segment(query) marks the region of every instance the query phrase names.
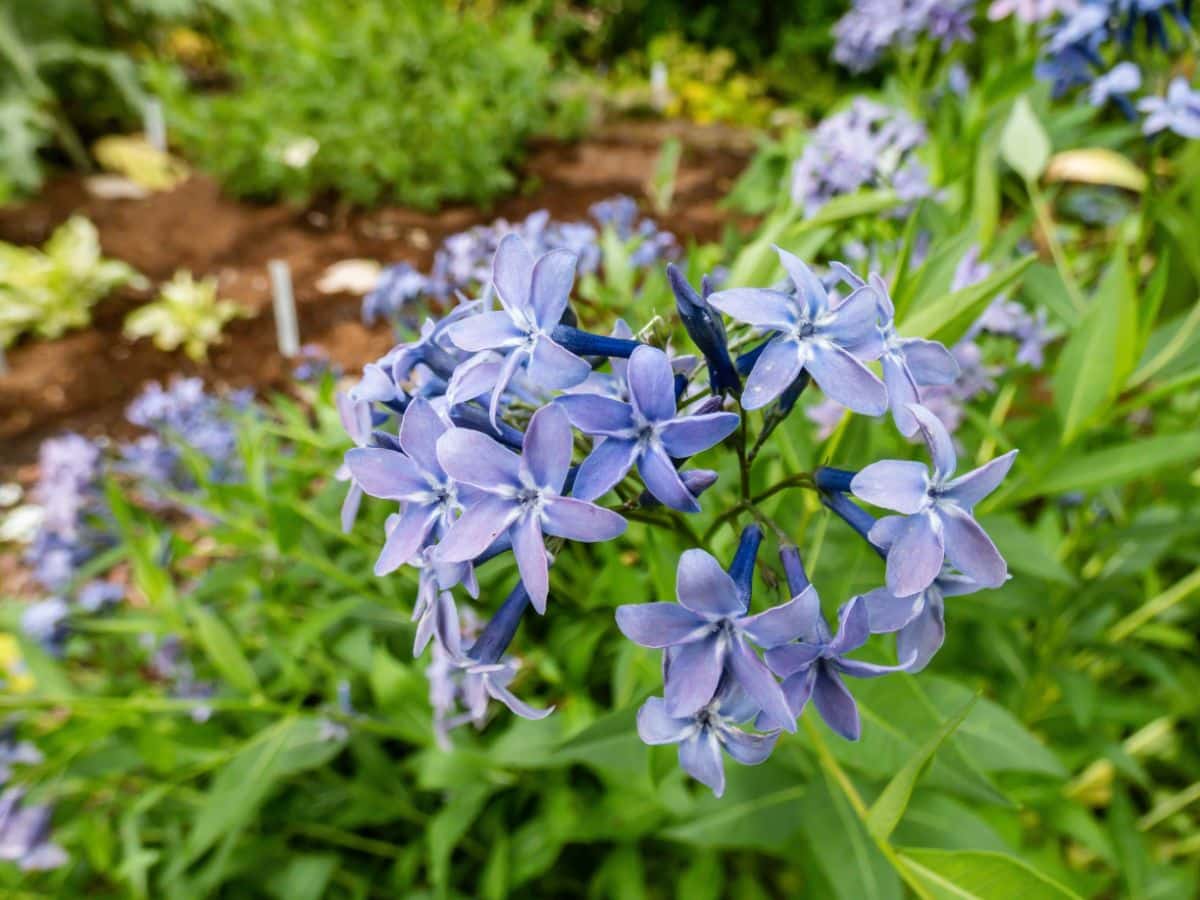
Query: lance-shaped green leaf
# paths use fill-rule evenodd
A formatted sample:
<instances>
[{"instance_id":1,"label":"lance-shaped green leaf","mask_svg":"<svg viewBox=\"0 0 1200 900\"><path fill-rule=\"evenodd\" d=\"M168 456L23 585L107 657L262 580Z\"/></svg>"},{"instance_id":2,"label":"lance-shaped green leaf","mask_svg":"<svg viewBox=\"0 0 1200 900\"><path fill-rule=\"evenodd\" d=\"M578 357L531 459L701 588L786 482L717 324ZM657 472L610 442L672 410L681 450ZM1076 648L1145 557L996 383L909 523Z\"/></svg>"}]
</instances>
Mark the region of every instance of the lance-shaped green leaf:
<instances>
[{"instance_id":1,"label":"lance-shaped green leaf","mask_svg":"<svg viewBox=\"0 0 1200 900\"><path fill-rule=\"evenodd\" d=\"M866 822L868 830L878 841L887 840L903 815L918 780L942 744L963 722L977 700L975 695L953 716L946 721L912 756L889 782L870 809Z\"/></svg>"},{"instance_id":2,"label":"lance-shaped green leaf","mask_svg":"<svg viewBox=\"0 0 1200 900\"><path fill-rule=\"evenodd\" d=\"M1077 894L1013 856L989 851L949 851L929 849L905 849L898 856L910 876L920 884L934 900L1009 900L1018 896L1022 900L1078 900Z\"/></svg>"},{"instance_id":3,"label":"lance-shaped green leaf","mask_svg":"<svg viewBox=\"0 0 1200 900\"><path fill-rule=\"evenodd\" d=\"M1035 258L1030 255L974 284L928 303L914 304L898 325L898 330L905 335L937 340L949 345L960 339L996 297L1015 286Z\"/></svg>"}]
</instances>

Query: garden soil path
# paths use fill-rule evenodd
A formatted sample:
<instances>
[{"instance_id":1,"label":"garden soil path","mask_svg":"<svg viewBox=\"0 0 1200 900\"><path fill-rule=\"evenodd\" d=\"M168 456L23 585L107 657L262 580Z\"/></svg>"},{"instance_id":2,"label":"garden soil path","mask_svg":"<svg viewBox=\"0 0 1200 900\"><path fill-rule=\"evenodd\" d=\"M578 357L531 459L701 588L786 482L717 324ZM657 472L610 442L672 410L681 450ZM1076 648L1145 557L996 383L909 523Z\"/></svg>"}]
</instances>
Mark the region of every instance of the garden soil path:
<instances>
[{"instance_id":1,"label":"garden soil path","mask_svg":"<svg viewBox=\"0 0 1200 900\"><path fill-rule=\"evenodd\" d=\"M9 374L0 377L0 479L30 480L37 447L44 438L69 429L92 435L127 436L124 407L146 382L197 373L212 387L253 387L261 393L288 385L292 365L277 353L266 265L272 259L286 259L292 270L303 342L319 344L348 373L385 352L393 343L388 326L363 327L359 315L361 298L351 294L326 295L315 284L328 265L347 258L366 258L388 263L404 260L427 272L437 245L450 234L500 216L514 220L544 206L559 220L583 219L590 204L621 192L643 199L664 139L676 135L685 147L677 177L674 204L663 225L683 239L716 240L729 217L716 206L754 150L746 133L673 123L612 124L578 144L546 142L535 145L523 169L524 193L500 202L491 210L455 206L433 214L393 207L342 213L328 206L257 205L225 197L211 179L198 174L174 190L140 199L99 199L88 194L80 177L63 177L30 202L0 210L0 240L25 244L40 243L70 214L83 214L97 226L105 254L129 262L157 285L179 269L220 277L221 294L239 300L255 314L227 326L225 341L210 352L209 362L197 366L180 353L163 353L144 340L131 344L120 335L126 312L152 298L153 293L120 292L95 307L92 326L54 340L31 340L9 350Z\"/></svg>"}]
</instances>

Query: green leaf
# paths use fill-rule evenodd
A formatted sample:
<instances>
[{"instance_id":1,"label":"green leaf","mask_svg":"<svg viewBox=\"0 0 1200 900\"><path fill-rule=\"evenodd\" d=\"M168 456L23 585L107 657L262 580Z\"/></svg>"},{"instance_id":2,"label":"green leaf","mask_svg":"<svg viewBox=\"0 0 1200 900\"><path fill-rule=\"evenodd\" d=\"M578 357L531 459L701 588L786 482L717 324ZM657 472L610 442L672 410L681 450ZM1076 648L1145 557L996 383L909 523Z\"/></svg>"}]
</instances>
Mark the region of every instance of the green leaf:
<instances>
[{"instance_id":1,"label":"green leaf","mask_svg":"<svg viewBox=\"0 0 1200 900\"><path fill-rule=\"evenodd\" d=\"M1041 774L1055 778L1063 778L1068 773L1057 757L1008 710L987 698L980 698L961 727L950 739L975 766L987 773L1011 771ZM974 695L971 689L948 678L926 673L919 679L931 704L945 715L958 708Z\"/></svg>"},{"instance_id":2,"label":"green leaf","mask_svg":"<svg viewBox=\"0 0 1200 900\"><path fill-rule=\"evenodd\" d=\"M1200 456L1200 433L1160 436L1132 442L1072 457L1059 463L1045 476L1030 483L1019 491L1013 501L1040 495L1058 494L1072 491L1091 491L1148 476L1157 470L1168 466L1195 463Z\"/></svg>"},{"instance_id":3,"label":"green leaf","mask_svg":"<svg viewBox=\"0 0 1200 900\"><path fill-rule=\"evenodd\" d=\"M481 781L475 781L460 789L451 796L442 809L430 822L427 833L431 880L441 895L449 884L449 863L451 854L480 812L495 787Z\"/></svg>"},{"instance_id":4,"label":"green leaf","mask_svg":"<svg viewBox=\"0 0 1200 900\"><path fill-rule=\"evenodd\" d=\"M319 900L327 895L326 890L330 880L338 867L338 856L330 853L324 854L305 854L294 856L281 869L270 876L266 885L268 891L279 900Z\"/></svg>"},{"instance_id":5,"label":"green leaf","mask_svg":"<svg viewBox=\"0 0 1200 900\"><path fill-rule=\"evenodd\" d=\"M1000 153L1004 160L1027 182L1035 182L1046 168L1052 149L1050 139L1028 100L1023 94L1015 102L1000 137Z\"/></svg>"},{"instance_id":6,"label":"green leaf","mask_svg":"<svg viewBox=\"0 0 1200 900\"><path fill-rule=\"evenodd\" d=\"M941 726L945 719L962 705L967 696L936 701L925 691L932 677L924 674L921 679L905 676L863 681L855 686L855 694L862 719L862 738L856 742L833 742L829 748L841 763L876 779L890 779ZM1010 802L992 783L972 758L964 752L958 735L952 735L946 742L943 751L932 760L927 777L929 784L979 802L1006 805ZM970 691L962 687L963 694L969 696Z\"/></svg>"},{"instance_id":7,"label":"green leaf","mask_svg":"<svg viewBox=\"0 0 1200 900\"><path fill-rule=\"evenodd\" d=\"M971 698L955 715L947 720L912 756L890 781L870 808L866 822L867 830L879 841L886 841L904 814L917 781L943 743L963 722L977 700L977 696Z\"/></svg>"},{"instance_id":8,"label":"green leaf","mask_svg":"<svg viewBox=\"0 0 1200 900\"><path fill-rule=\"evenodd\" d=\"M1014 286L1034 260L1034 256L1028 256L981 281L928 303L917 304L905 314L898 328L902 333L952 344L962 336L996 296Z\"/></svg>"},{"instance_id":9,"label":"green leaf","mask_svg":"<svg viewBox=\"0 0 1200 900\"><path fill-rule=\"evenodd\" d=\"M808 807L809 786L797 779L795 770L773 758L761 766L753 767L726 766L727 785L725 795L719 799L706 794L687 813L684 821L661 832L665 838L703 847L750 848L783 852L794 836Z\"/></svg>"},{"instance_id":10,"label":"green leaf","mask_svg":"<svg viewBox=\"0 0 1200 900\"><path fill-rule=\"evenodd\" d=\"M197 606L190 611L200 643L213 666L229 684L246 694L257 693L260 687L257 676L233 634L217 614L203 607Z\"/></svg>"},{"instance_id":11,"label":"green leaf","mask_svg":"<svg viewBox=\"0 0 1200 900\"><path fill-rule=\"evenodd\" d=\"M877 847L841 790L830 784L827 776L815 780L804 805L803 833L813 850L813 856L838 900L899 900L903 895L898 875Z\"/></svg>"},{"instance_id":12,"label":"green leaf","mask_svg":"<svg viewBox=\"0 0 1200 900\"><path fill-rule=\"evenodd\" d=\"M1055 388L1055 405L1063 425L1061 443L1066 446L1081 435L1126 377L1133 355L1129 340L1137 340L1136 318L1130 321L1135 305L1124 251L1120 250L1106 273L1083 321L1068 341L1062 352L1057 370Z\"/></svg>"},{"instance_id":13,"label":"green leaf","mask_svg":"<svg viewBox=\"0 0 1200 900\"><path fill-rule=\"evenodd\" d=\"M1077 579L1052 553L1043 539L1026 528L1015 515L991 515L978 518L980 523L1006 559L1014 572L1065 585L1074 585Z\"/></svg>"},{"instance_id":14,"label":"green leaf","mask_svg":"<svg viewBox=\"0 0 1200 900\"><path fill-rule=\"evenodd\" d=\"M937 900L1011 900L1018 897L1022 900L1067 900L1079 896L1013 856L989 851L952 851L929 849L905 849L898 855L909 874Z\"/></svg>"},{"instance_id":15,"label":"green leaf","mask_svg":"<svg viewBox=\"0 0 1200 900\"><path fill-rule=\"evenodd\" d=\"M196 815L181 852L175 858L167 880L177 879L186 867L197 860L216 843L240 831L250 821L276 784L287 775L321 766L341 749L340 743L323 738L320 722L314 718L292 718L274 723L246 742L227 764L218 771Z\"/></svg>"}]
</instances>

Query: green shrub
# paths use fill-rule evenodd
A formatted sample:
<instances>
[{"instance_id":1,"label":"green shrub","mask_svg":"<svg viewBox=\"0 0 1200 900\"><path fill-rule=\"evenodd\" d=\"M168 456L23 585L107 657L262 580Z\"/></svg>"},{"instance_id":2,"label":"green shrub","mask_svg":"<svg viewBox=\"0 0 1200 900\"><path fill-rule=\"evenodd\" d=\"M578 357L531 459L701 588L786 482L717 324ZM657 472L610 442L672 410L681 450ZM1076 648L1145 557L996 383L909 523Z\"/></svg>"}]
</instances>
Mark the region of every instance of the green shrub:
<instances>
[{"instance_id":1,"label":"green shrub","mask_svg":"<svg viewBox=\"0 0 1200 900\"><path fill-rule=\"evenodd\" d=\"M504 14L493 20L454 12L432 0L400 4L362 1L335 5L319 0L275 0L222 38L233 89L207 94L190 89L179 69L155 66L149 78L166 101L172 134L198 162L216 173L234 193L251 196L305 198L329 189L358 204L387 198L427 208L446 200L485 201L514 185L506 166L519 154L524 140L548 120L548 56L533 39L526 19Z\"/></svg>"}]
</instances>

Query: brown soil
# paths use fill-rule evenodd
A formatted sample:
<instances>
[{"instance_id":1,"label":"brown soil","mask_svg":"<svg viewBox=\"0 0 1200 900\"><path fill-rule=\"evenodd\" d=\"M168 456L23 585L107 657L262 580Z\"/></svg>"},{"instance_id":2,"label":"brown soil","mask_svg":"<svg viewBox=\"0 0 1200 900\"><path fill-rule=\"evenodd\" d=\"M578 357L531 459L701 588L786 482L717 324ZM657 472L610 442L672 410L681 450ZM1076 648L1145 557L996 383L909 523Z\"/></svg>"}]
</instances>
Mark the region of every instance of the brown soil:
<instances>
[{"instance_id":1,"label":"brown soil","mask_svg":"<svg viewBox=\"0 0 1200 900\"><path fill-rule=\"evenodd\" d=\"M27 481L39 441L60 431L124 435L123 408L145 383L179 374L199 374L214 386L277 388L287 384L292 366L277 353L266 268L269 259L286 259L291 266L303 342L320 344L349 373L387 350L393 341L386 324L367 330L359 320L360 297L320 294L314 284L328 265L346 258L371 258L385 263L405 260L427 271L435 248L447 235L498 216L515 219L544 206L559 220L583 219L589 204L621 192L643 199L663 140L674 134L684 143L673 208L664 225L683 239L715 240L728 217L716 207L753 150L745 134L678 123L626 123L613 125L579 144L544 143L535 147L523 172L527 191L486 211L456 206L432 215L394 207L345 213L314 207L253 205L224 196L212 180L198 174L173 191L137 200L102 200L88 195L79 177L67 177L49 185L41 196L23 205L0 209L0 240L40 244L69 215L80 212L97 226L105 254L128 262L156 283L170 278L177 269L219 276L222 294L237 299L257 314L228 326L224 343L212 350L208 364L194 365L183 354L158 352L148 341L130 343L120 335L125 313L150 297L124 291L97 306L91 327L51 341L27 341L8 352L9 374L0 378L0 481L14 476Z\"/></svg>"}]
</instances>

